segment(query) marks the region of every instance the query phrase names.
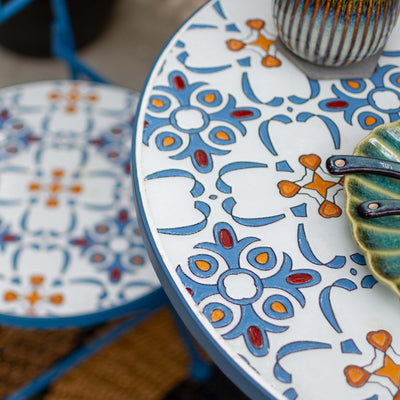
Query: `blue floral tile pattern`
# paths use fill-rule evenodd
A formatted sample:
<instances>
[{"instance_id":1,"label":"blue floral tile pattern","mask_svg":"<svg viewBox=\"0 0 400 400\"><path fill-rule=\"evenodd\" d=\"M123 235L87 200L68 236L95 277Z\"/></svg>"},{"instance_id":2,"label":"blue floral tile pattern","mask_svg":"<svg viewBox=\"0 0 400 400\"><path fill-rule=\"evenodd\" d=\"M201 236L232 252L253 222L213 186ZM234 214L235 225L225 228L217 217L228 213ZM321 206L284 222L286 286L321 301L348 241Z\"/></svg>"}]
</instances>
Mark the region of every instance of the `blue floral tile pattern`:
<instances>
[{"instance_id":1,"label":"blue floral tile pattern","mask_svg":"<svg viewBox=\"0 0 400 400\"><path fill-rule=\"evenodd\" d=\"M98 322L118 314L119 310L158 288L159 284L146 254L133 207L130 174L130 145L138 94L123 89L83 82L58 81L22 85L0 90L0 246L0 314L5 322L9 316L15 324L35 326L37 319L43 327L49 321L68 319L68 324L78 325L93 318Z\"/></svg>"},{"instance_id":2,"label":"blue floral tile pattern","mask_svg":"<svg viewBox=\"0 0 400 400\"><path fill-rule=\"evenodd\" d=\"M399 300L378 283L365 265L365 259L353 241L344 211L343 179L326 172L325 161L331 155L352 153L354 146L378 124L400 119L400 26L396 27L371 79L359 79L315 81L308 78L275 49L275 34L271 1L212 0L187 22L171 41L156 64L144 93L137 121L133 172L138 202L145 214L146 233L160 262L159 270L192 317L191 323L207 332L203 340L214 343L239 373L235 378L245 391L250 387L277 399L336 399L383 400L400 398L400 332Z\"/></svg>"}]
</instances>

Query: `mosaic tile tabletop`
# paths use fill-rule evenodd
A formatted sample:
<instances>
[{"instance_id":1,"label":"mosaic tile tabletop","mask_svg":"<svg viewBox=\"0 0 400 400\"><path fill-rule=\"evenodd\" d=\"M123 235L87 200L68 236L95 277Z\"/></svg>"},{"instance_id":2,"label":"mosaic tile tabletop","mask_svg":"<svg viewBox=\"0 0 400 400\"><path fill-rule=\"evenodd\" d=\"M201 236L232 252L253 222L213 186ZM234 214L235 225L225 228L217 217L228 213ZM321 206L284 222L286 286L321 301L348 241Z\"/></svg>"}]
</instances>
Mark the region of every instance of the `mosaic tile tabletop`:
<instances>
[{"instance_id":1,"label":"mosaic tile tabletop","mask_svg":"<svg viewBox=\"0 0 400 400\"><path fill-rule=\"evenodd\" d=\"M78 325L102 321L130 310L129 306L133 301L153 292L159 285L146 254L134 212L130 174L130 147L132 132L132 123L137 103L137 94L120 88L83 82L57 81L26 84L0 90L0 322L20 325L39 326L50 324L63 325Z\"/></svg>"},{"instance_id":2,"label":"mosaic tile tabletop","mask_svg":"<svg viewBox=\"0 0 400 400\"><path fill-rule=\"evenodd\" d=\"M138 206L142 209L146 231L160 265L159 272L180 303L192 317L191 323L203 330L203 339L213 342L245 380L241 388L258 387L259 392L276 399L332 399L384 400L400 398L400 305L398 298L374 279L352 238L344 210L343 179L327 174L324 161L331 155L352 153L355 145L375 127L400 118L400 26L396 27L371 79L332 80L318 81L309 79L275 49L275 30L271 13L272 3L265 0L213 0L197 12L171 40L156 63L143 95L138 119L134 153L136 160L134 172Z\"/></svg>"}]
</instances>

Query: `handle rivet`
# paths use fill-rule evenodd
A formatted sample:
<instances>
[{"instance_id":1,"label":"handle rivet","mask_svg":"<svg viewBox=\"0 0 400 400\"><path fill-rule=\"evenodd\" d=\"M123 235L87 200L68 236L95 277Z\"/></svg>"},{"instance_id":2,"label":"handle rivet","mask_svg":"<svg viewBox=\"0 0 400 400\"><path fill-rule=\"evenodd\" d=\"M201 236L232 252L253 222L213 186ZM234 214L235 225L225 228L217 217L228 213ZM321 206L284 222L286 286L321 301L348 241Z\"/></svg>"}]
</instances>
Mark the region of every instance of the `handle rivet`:
<instances>
[{"instance_id":1,"label":"handle rivet","mask_svg":"<svg viewBox=\"0 0 400 400\"><path fill-rule=\"evenodd\" d=\"M346 165L346 161L343 159L338 159L334 161L334 163L336 167L341 168L345 166Z\"/></svg>"},{"instance_id":2,"label":"handle rivet","mask_svg":"<svg viewBox=\"0 0 400 400\"><path fill-rule=\"evenodd\" d=\"M374 203L370 203L368 206L368 209L373 210L375 210L379 208L379 204L375 202Z\"/></svg>"}]
</instances>

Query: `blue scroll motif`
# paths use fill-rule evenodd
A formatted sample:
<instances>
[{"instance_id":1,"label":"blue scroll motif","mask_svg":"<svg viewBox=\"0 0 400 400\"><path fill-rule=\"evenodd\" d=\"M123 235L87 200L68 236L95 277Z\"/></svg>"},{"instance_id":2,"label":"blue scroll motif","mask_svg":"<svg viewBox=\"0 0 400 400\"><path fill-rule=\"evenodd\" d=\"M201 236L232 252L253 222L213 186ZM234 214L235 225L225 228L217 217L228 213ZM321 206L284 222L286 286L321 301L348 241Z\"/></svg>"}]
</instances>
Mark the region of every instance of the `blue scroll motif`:
<instances>
[{"instance_id":1,"label":"blue scroll motif","mask_svg":"<svg viewBox=\"0 0 400 400\"><path fill-rule=\"evenodd\" d=\"M270 123L274 121L286 124L293 122L291 118L282 114L280 114L273 117L269 120L265 121L260 125L259 130L259 135L262 142L270 152L272 155L277 156L278 154L275 149L273 145L270 137L269 128Z\"/></svg>"},{"instance_id":2,"label":"blue scroll motif","mask_svg":"<svg viewBox=\"0 0 400 400\"><path fill-rule=\"evenodd\" d=\"M192 72L200 74L209 74L218 72L223 71L232 67L232 64L228 64L219 66L205 67L201 67L189 66L187 62L188 56L189 58L189 54L187 51L183 51L177 56L177 60L183 65L184 65L186 69Z\"/></svg>"},{"instance_id":3,"label":"blue scroll motif","mask_svg":"<svg viewBox=\"0 0 400 400\"><path fill-rule=\"evenodd\" d=\"M250 218L245 218L234 215L233 210L237 203L232 196L224 201L222 205L224 210L229 214L230 214L234 221L244 226L250 226L254 227L265 226L276 222L281 220L285 218L285 214L279 214L271 216L264 217Z\"/></svg>"},{"instance_id":4,"label":"blue scroll motif","mask_svg":"<svg viewBox=\"0 0 400 400\"><path fill-rule=\"evenodd\" d=\"M317 258L313 252L306 236L305 231L304 224L298 224L298 245L301 252L306 259L315 265L326 266L330 268L337 269L342 268L346 262L346 258L343 256L335 256L332 260L327 263L324 263Z\"/></svg>"},{"instance_id":5,"label":"blue scroll motif","mask_svg":"<svg viewBox=\"0 0 400 400\"><path fill-rule=\"evenodd\" d=\"M296 118L297 122L304 122L308 121L311 117L317 117L322 120L322 121L327 127L331 135L332 139L334 143L335 149L339 149L340 147L340 133L338 128L334 122L329 118L325 116L312 114L308 112L303 112L299 114L298 114Z\"/></svg>"},{"instance_id":6,"label":"blue scroll motif","mask_svg":"<svg viewBox=\"0 0 400 400\"><path fill-rule=\"evenodd\" d=\"M309 97L308 98L304 98L296 96L297 95L289 96L288 98L292 103L297 104L303 104L310 100L314 99L318 96L320 92L320 88L319 84L317 80L313 80L308 78L308 80L310 87L311 92Z\"/></svg>"},{"instance_id":7,"label":"blue scroll motif","mask_svg":"<svg viewBox=\"0 0 400 400\"><path fill-rule=\"evenodd\" d=\"M198 232L205 228L207 224L207 220L210 214L211 210L210 206L204 202L200 201L196 201L194 204L194 208L201 212L204 217L204 219L197 223L187 226L178 227L172 228L159 228L156 230L160 233L174 235L190 235Z\"/></svg>"},{"instance_id":8,"label":"blue scroll motif","mask_svg":"<svg viewBox=\"0 0 400 400\"><path fill-rule=\"evenodd\" d=\"M75 278L68 281L72 284L76 284L93 285L98 287L101 291L98 297L99 303L100 301L99 307L101 310L101 301L102 301L108 297L108 292L104 283L99 280L92 278Z\"/></svg>"},{"instance_id":9,"label":"blue scroll motif","mask_svg":"<svg viewBox=\"0 0 400 400\"><path fill-rule=\"evenodd\" d=\"M204 217L201 221L191 225L171 228L159 228L158 232L165 234L178 235L187 235L199 232L207 225L207 219L211 211L211 209L209 205L202 201L198 200L194 202L194 208L201 212ZM194 199L200 196L204 193L204 186L196 179L194 175L185 170L173 169L169 169L167 170L159 171L150 175L146 176L145 180L148 180L164 178L172 178L181 177L191 179L193 182L193 186L190 193Z\"/></svg>"},{"instance_id":10,"label":"blue scroll motif","mask_svg":"<svg viewBox=\"0 0 400 400\"><path fill-rule=\"evenodd\" d=\"M266 164L255 162L248 162L242 161L244 162L234 162L226 165L220 169L219 173L219 177L216 183L216 186L220 192L225 193L232 193L232 187L228 185L223 181L222 177L226 174L230 172L244 169L255 168L266 168L269 166Z\"/></svg>"},{"instance_id":11,"label":"blue scroll motif","mask_svg":"<svg viewBox=\"0 0 400 400\"><path fill-rule=\"evenodd\" d=\"M280 361L285 357L291 354L302 351L314 350L321 349L332 349L331 345L327 343L308 341L300 341L296 342L293 342L283 346L278 352L276 358L276 362L274 368L274 374L277 379L284 383L292 383L292 376L280 365Z\"/></svg>"},{"instance_id":12,"label":"blue scroll motif","mask_svg":"<svg viewBox=\"0 0 400 400\"><path fill-rule=\"evenodd\" d=\"M251 218L245 218L234 215L233 210L237 203L233 197L228 197L230 198L225 199L222 205L224 210L238 223L245 226L264 226L278 221L285 218L285 214L280 214L271 216ZM223 167L219 172L219 177L216 183L216 187L223 193L232 193L232 187L225 183L222 177L226 174L235 171L243 169L254 168L260 168L269 167L265 164L253 162L233 162Z\"/></svg>"},{"instance_id":13,"label":"blue scroll motif","mask_svg":"<svg viewBox=\"0 0 400 400\"><path fill-rule=\"evenodd\" d=\"M204 186L198 181L196 179L194 175L187 171L178 169L169 169L167 170L159 171L155 173L149 175L145 177L145 180L149 180L163 178L176 177L180 177L187 178L193 180L193 186L190 192L193 197L198 197L204 193Z\"/></svg>"},{"instance_id":14,"label":"blue scroll motif","mask_svg":"<svg viewBox=\"0 0 400 400\"><path fill-rule=\"evenodd\" d=\"M12 269L18 273L20 266L20 259L22 254L27 250L31 250L39 252L41 251L49 255L53 252L59 253L61 256L60 264L58 265L58 270L57 272L62 274L66 273L70 264L70 254L67 249L55 244L47 245L40 245L36 243L29 244L21 245L15 252L12 257ZM53 267L56 269L57 265Z\"/></svg>"},{"instance_id":15,"label":"blue scroll motif","mask_svg":"<svg viewBox=\"0 0 400 400\"><path fill-rule=\"evenodd\" d=\"M277 107L283 104L284 99L281 97L275 97L269 101L267 102L262 102L255 94L251 86L247 72L244 72L242 76L242 89L247 98L255 103L259 104L263 104L274 107Z\"/></svg>"},{"instance_id":16,"label":"blue scroll motif","mask_svg":"<svg viewBox=\"0 0 400 400\"><path fill-rule=\"evenodd\" d=\"M345 279L339 279L330 286L326 287L321 291L319 301L320 307L323 314L327 320L336 332L341 333L343 332L339 325L337 321L333 310L332 305L330 298L331 292L333 288L340 288L348 291L352 291L358 288L351 280Z\"/></svg>"}]
</instances>

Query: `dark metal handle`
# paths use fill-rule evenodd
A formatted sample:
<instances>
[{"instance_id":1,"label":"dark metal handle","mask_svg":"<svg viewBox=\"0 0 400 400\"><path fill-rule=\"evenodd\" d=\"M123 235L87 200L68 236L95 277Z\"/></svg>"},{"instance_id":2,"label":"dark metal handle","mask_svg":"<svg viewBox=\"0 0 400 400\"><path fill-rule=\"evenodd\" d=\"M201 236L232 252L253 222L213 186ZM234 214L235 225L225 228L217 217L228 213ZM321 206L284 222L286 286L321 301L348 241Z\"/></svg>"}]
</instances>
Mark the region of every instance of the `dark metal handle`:
<instances>
[{"instance_id":1,"label":"dark metal handle","mask_svg":"<svg viewBox=\"0 0 400 400\"><path fill-rule=\"evenodd\" d=\"M382 200L376 200L366 201L359 205L359 211L361 216L365 218L373 218L387 216L396 215L400 215L400 199L384 199Z\"/></svg>"},{"instance_id":2,"label":"dark metal handle","mask_svg":"<svg viewBox=\"0 0 400 400\"><path fill-rule=\"evenodd\" d=\"M342 155L338 156L333 156L327 159L326 164L327 170L334 175L343 175L349 173L369 173L378 174L400 179L400 163L392 161L378 159L374 158L348 155Z\"/></svg>"}]
</instances>

